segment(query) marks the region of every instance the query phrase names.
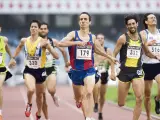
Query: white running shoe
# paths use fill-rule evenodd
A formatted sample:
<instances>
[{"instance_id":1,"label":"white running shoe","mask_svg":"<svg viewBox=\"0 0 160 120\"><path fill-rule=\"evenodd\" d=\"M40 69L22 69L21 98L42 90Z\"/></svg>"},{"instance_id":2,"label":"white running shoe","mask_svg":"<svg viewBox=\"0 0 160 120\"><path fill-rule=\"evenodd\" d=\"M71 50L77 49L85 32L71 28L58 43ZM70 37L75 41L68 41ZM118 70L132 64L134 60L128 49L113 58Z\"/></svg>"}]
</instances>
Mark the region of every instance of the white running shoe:
<instances>
[{"instance_id":1,"label":"white running shoe","mask_svg":"<svg viewBox=\"0 0 160 120\"><path fill-rule=\"evenodd\" d=\"M55 94L53 97L54 104L58 107L59 107L59 99L57 95Z\"/></svg>"},{"instance_id":2,"label":"white running shoe","mask_svg":"<svg viewBox=\"0 0 160 120\"><path fill-rule=\"evenodd\" d=\"M85 120L90 120L92 119L88 117L87 116Z\"/></svg>"},{"instance_id":3,"label":"white running shoe","mask_svg":"<svg viewBox=\"0 0 160 120\"><path fill-rule=\"evenodd\" d=\"M90 120L97 120L94 118L90 118Z\"/></svg>"}]
</instances>

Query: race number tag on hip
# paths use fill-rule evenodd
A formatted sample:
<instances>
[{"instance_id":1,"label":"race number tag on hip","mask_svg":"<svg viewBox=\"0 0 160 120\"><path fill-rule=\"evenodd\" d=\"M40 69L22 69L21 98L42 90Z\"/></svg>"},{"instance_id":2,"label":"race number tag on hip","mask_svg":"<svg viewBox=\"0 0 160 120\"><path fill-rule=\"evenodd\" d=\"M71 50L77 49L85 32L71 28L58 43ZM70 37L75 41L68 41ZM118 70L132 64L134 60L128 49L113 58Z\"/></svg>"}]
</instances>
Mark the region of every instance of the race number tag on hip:
<instances>
[{"instance_id":1,"label":"race number tag on hip","mask_svg":"<svg viewBox=\"0 0 160 120\"><path fill-rule=\"evenodd\" d=\"M76 53L76 59L89 60L91 60L92 48L92 46L77 46Z\"/></svg>"},{"instance_id":2,"label":"race number tag on hip","mask_svg":"<svg viewBox=\"0 0 160 120\"><path fill-rule=\"evenodd\" d=\"M104 66L98 66L98 70L101 74L102 73L106 72L106 67Z\"/></svg>"},{"instance_id":3,"label":"race number tag on hip","mask_svg":"<svg viewBox=\"0 0 160 120\"><path fill-rule=\"evenodd\" d=\"M136 59L140 58L141 52L141 47L137 46L128 46L127 53L127 58L132 58Z\"/></svg>"},{"instance_id":4,"label":"race number tag on hip","mask_svg":"<svg viewBox=\"0 0 160 120\"><path fill-rule=\"evenodd\" d=\"M160 52L160 43L157 43L152 46L149 46L150 51L155 54L159 54Z\"/></svg>"},{"instance_id":5,"label":"race number tag on hip","mask_svg":"<svg viewBox=\"0 0 160 120\"><path fill-rule=\"evenodd\" d=\"M27 59L27 65L29 68L33 68L36 69L40 67L40 64L39 57L32 56L28 56Z\"/></svg>"},{"instance_id":6,"label":"race number tag on hip","mask_svg":"<svg viewBox=\"0 0 160 120\"><path fill-rule=\"evenodd\" d=\"M3 57L3 53L0 53L0 65L2 63Z\"/></svg>"},{"instance_id":7,"label":"race number tag on hip","mask_svg":"<svg viewBox=\"0 0 160 120\"><path fill-rule=\"evenodd\" d=\"M46 55L47 61L52 61L53 60L53 56L49 53L51 52L46 52Z\"/></svg>"}]
</instances>

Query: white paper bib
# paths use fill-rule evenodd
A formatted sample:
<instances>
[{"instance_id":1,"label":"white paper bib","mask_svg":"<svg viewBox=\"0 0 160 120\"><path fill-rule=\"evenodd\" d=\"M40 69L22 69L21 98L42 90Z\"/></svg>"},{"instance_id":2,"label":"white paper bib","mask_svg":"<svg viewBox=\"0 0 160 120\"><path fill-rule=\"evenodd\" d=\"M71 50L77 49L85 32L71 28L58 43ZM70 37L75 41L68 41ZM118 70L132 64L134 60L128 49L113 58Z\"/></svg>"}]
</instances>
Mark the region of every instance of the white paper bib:
<instances>
[{"instance_id":1,"label":"white paper bib","mask_svg":"<svg viewBox=\"0 0 160 120\"><path fill-rule=\"evenodd\" d=\"M77 46L76 53L76 59L87 60L91 60L92 54L92 46L88 46L90 45L86 46Z\"/></svg>"}]
</instances>

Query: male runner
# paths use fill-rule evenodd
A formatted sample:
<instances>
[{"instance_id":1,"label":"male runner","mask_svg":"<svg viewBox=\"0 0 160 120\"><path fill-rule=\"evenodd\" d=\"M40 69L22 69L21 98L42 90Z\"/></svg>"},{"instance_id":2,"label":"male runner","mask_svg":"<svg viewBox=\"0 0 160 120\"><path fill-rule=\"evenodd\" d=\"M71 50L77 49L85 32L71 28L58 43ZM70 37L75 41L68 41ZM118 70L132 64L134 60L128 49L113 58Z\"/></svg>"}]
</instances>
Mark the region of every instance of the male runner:
<instances>
[{"instance_id":1,"label":"male runner","mask_svg":"<svg viewBox=\"0 0 160 120\"><path fill-rule=\"evenodd\" d=\"M153 79L155 79L158 85L158 92L157 97L156 95L154 99L155 101L155 112L158 114L160 114L160 61L156 59L150 58L148 57L144 54L142 58L143 58L143 69L145 74L144 78L145 84L145 96L144 103L148 119L149 120L151 120L151 103L150 99L151 95L151 90L153 82ZM144 16L143 23L145 27L145 30L141 31L141 35L143 36L146 41L148 46L149 46L150 51L155 54L160 54L160 31L157 27L157 20L156 16L152 13L146 13Z\"/></svg>"},{"instance_id":2,"label":"male runner","mask_svg":"<svg viewBox=\"0 0 160 120\"><path fill-rule=\"evenodd\" d=\"M115 76L114 73L115 73L114 70L114 66L113 62L106 60L105 57L104 57L100 55L95 54L94 56L95 58L95 66L97 70L97 72L101 73L100 74L100 78L99 76L95 79L99 79L99 82L96 84L95 85L93 92L93 96L95 105L94 108L94 112L98 112L99 111L99 115L98 119L101 120L103 120L102 111L106 98L105 100L106 89L107 91L107 85L106 85L108 82L108 75L109 75L108 73L109 65L111 65L111 76ZM105 50L107 54L112 55L112 51L108 48L104 46L104 35L102 34L98 34L97 37L97 39L100 43L104 50ZM98 108L98 102L99 104L99 110ZM113 78L111 79L116 79L114 78Z\"/></svg>"},{"instance_id":3,"label":"male runner","mask_svg":"<svg viewBox=\"0 0 160 120\"><path fill-rule=\"evenodd\" d=\"M11 60L10 60L9 67L11 67L15 65L16 63L16 62L13 58L8 45L8 38L4 36L0 36L0 120L2 120L2 112L3 98L2 89L4 81L5 81L10 78L12 77L12 75L7 69L5 64L6 56L6 52L7 52ZM2 29L2 28L0 25L0 33ZM11 66L10 64L11 62L12 64Z\"/></svg>"},{"instance_id":4,"label":"male runner","mask_svg":"<svg viewBox=\"0 0 160 120\"><path fill-rule=\"evenodd\" d=\"M30 30L31 36L30 36L26 38L22 38L21 41L16 49L14 56L14 59L19 54L23 47L24 45L25 47L25 56L26 60L24 72L23 74L26 86L28 91L27 92L28 102L25 113L26 117L29 117L31 112L32 102L32 97L35 90L36 88L36 98L37 106L38 110L36 114L36 120L40 120L41 116L41 112L43 104L43 95L45 88L44 84L42 83L45 81L46 77L45 65L46 61L46 49L51 53L54 58L58 59L58 55L54 49L52 48L50 44L45 41L40 37L39 36L39 31L40 25L39 21L35 20L33 20L30 24Z\"/></svg>"},{"instance_id":5,"label":"male runner","mask_svg":"<svg viewBox=\"0 0 160 120\"><path fill-rule=\"evenodd\" d=\"M68 34L59 44L59 46L65 47L69 46L70 63L72 68L71 69L69 73L69 77L70 77L73 83L73 89L77 107L80 108L82 105L82 109L85 119L86 120L93 120L92 116L94 103L93 102L93 90L95 83L95 78L94 59L94 52L110 59L115 63L116 61L114 58L106 54L106 53L99 43L94 35L90 33L90 31L89 27L91 23L91 16L86 12L82 12L79 16L79 22L80 30L73 31Z\"/></svg>"},{"instance_id":6,"label":"male runner","mask_svg":"<svg viewBox=\"0 0 160 120\"><path fill-rule=\"evenodd\" d=\"M127 15L129 16L125 17L125 21L126 27L128 30L126 33L121 35L118 40L115 47L114 52L114 56L115 58L120 51L120 61L121 65L120 68L121 70L118 76L119 80L118 87L118 104L120 107L125 105L126 96L127 96L130 86L131 82L132 83L132 87L136 98L136 104L133 113L133 120L138 120L140 116L142 109L142 103L144 87L144 74L142 68L142 63L141 59L142 55L142 48L148 57L155 58L158 58L150 52L146 44L146 43L141 37L137 30L138 24L138 20L136 16L134 15Z\"/></svg>"},{"instance_id":7,"label":"male runner","mask_svg":"<svg viewBox=\"0 0 160 120\"><path fill-rule=\"evenodd\" d=\"M58 101L58 97L55 95L56 91L56 64L55 65L56 59L54 58L53 57L47 49L46 51L46 56L47 58L45 66L46 70L47 76L45 83L46 87L52 98L56 106L59 106ZM69 62L68 61L67 55L66 51L62 48L58 47L57 46L58 41L55 39L51 39L53 38L48 37L49 30L48 25L47 23L41 23L40 27L40 31L39 35L45 40L50 43L53 48L57 47L59 50L60 50L63 56L65 63ZM46 96L44 92L43 110L44 114L46 120L50 119L48 117L48 111L47 107Z\"/></svg>"}]
</instances>

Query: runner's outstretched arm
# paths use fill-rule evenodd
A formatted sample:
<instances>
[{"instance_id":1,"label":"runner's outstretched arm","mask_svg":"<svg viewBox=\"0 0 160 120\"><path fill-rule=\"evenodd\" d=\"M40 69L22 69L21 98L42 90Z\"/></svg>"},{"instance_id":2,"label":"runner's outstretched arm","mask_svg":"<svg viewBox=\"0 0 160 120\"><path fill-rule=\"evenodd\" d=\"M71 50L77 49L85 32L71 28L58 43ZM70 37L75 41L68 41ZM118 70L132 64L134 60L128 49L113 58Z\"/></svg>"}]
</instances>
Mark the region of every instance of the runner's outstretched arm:
<instances>
[{"instance_id":1,"label":"runner's outstretched arm","mask_svg":"<svg viewBox=\"0 0 160 120\"><path fill-rule=\"evenodd\" d=\"M59 47L58 44L59 42L55 39L53 39L53 43L55 43L55 45L61 52L62 53L65 64L65 66L67 66L68 60L67 52L66 52L65 48Z\"/></svg>"},{"instance_id":2,"label":"runner's outstretched arm","mask_svg":"<svg viewBox=\"0 0 160 120\"><path fill-rule=\"evenodd\" d=\"M49 44L47 44L46 49L48 49L48 50L52 55L55 59L59 59L59 56L55 49Z\"/></svg>"},{"instance_id":3,"label":"runner's outstretched arm","mask_svg":"<svg viewBox=\"0 0 160 120\"><path fill-rule=\"evenodd\" d=\"M147 41L145 40L148 39L144 36L146 36L144 31L142 31L141 33L140 31L140 36L141 34L143 44L142 47L146 55L147 56L151 58L157 59L157 56L155 55L149 50Z\"/></svg>"},{"instance_id":4,"label":"runner's outstretched arm","mask_svg":"<svg viewBox=\"0 0 160 120\"><path fill-rule=\"evenodd\" d=\"M109 59L115 63L116 63L116 59L114 58L110 55L106 54L105 50L103 48L100 44L98 40L97 42L95 35L93 38L94 42L94 47L95 53L105 57Z\"/></svg>"},{"instance_id":5,"label":"runner's outstretched arm","mask_svg":"<svg viewBox=\"0 0 160 120\"><path fill-rule=\"evenodd\" d=\"M18 46L17 47L13 56L13 58L17 57L20 52L22 49L24 45L26 39L24 38L22 38Z\"/></svg>"}]
</instances>

